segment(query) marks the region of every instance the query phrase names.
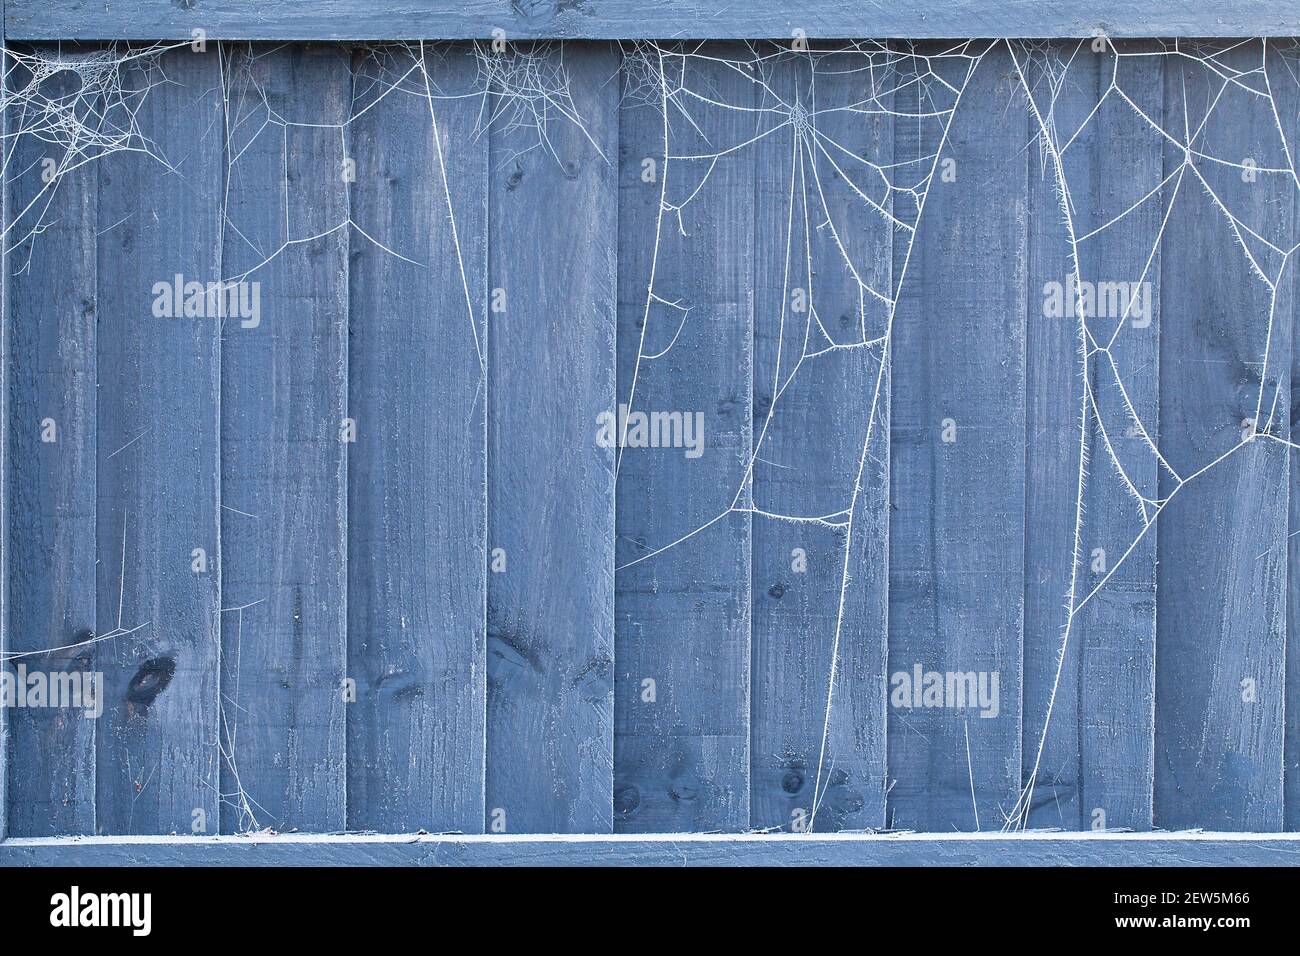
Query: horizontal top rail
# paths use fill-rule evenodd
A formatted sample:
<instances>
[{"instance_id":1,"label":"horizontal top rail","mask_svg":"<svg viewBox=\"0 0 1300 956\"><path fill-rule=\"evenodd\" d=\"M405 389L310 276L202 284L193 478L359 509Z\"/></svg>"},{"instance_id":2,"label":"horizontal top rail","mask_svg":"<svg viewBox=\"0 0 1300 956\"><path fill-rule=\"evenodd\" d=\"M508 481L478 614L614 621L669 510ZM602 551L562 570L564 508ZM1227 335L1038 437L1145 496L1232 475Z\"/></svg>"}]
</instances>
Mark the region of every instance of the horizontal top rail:
<instances>
[{"instance_id":1,"label":"horizontal top rail","mask_svg":"<svg viewBox=\"0 0 1300 956\"><path fill-rule=\"evenodd\" d=\"M751 0L733 5L712 0L329 0L194 0L184 5L157 0L7 0L5 31L9 40L189 40L197 29L217 40L628 39L878 38L1063 37L1289 36L1300 33L1300 0L1090 0L1086 4L1053 0L805 0Z\"/></svg>"},{"instance_id":2,"label":"horizontal top rail","mask_svg":"<svg viewBox=\"0 0 1300 956\"><path fill-rule=\"evenodd\" d=\"M1114 833L1074 833L1047 831L1015 834L971 833L926 834L906 833L775 834L513 835L384 835L364 834L316 836L298 834L216 837L106 837L9 839L0 844L0 868L43 866L502 866L506 865L565 866L993 866L1293 866L1300 833L1263 834L1192 832Z\"/></svg>"}]
</instances>

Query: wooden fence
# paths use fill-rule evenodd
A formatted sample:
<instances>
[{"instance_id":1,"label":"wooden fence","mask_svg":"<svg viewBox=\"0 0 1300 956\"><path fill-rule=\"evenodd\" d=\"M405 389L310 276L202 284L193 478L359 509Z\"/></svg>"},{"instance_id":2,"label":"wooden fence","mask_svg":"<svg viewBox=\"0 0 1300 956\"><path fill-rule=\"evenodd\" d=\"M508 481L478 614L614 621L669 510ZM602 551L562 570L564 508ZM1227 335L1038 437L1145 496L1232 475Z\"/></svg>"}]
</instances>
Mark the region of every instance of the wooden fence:
<instances>
[{"instance_id":1,"label":"wooden fence","mask_svg":"<svg viewBox=\"0 0 1300 956\"><path fill-rule=\"evenodd\" d=\"M1292 830L1300 817L1300 656L1286 651L1300 596L1288 568L1300 555L1292 401L1300 54L1293 41L836 41L513 44L490 36L475 44L255 44L195 38L152 45L11 46L8 70L5 671L104 675L87 706L7 708L8 837L365 831L539 834L872 830Z\"/></svg>"}]
</instances>

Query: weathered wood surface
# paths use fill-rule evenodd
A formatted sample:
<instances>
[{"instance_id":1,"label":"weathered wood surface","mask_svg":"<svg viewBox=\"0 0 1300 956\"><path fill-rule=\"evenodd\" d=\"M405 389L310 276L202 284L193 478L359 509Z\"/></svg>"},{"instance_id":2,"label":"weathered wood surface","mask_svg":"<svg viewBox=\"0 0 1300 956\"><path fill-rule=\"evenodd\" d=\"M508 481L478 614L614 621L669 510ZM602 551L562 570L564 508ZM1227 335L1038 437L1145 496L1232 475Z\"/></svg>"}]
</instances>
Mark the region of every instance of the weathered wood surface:
<instances>
[{"instance_id":1,"label":"weathered wood surface","mask_svg":"<svg viewBox=\"0 0 1300 956\"><path fill-rule=\"evenodd\" d=\"M1160 496L1167 498L1158 539L1159 605L1157 616L1155 824L1266 831L1282 828L1284 674L1286 653L1289 446L1250 436L1290 421L1290 298L1288 289L1271 290L1260 275L1275 283L1284 259L1267 244L1294 245L1294 179L1261 173L1251 182L1239 168L1209 161L1202 154L1253 157L1258 168L1287 165L1272 108L1248 87L1231 82L1195 59L1165 64L1165 122L1193 140L1198 156L1167 142L1165 168L1181 170L1161 249L1161 307L1180 321L1163 323L1160 341L1160 448L1172 470L1161 473ZM1252 42L1219 55L1229 69L1260 69L1261 44ZM1236 218L1230 223L1222 211L1224 202Z\"/></svg>"},{"instance_id":2,"label":"weathered wood surface","mask_svg":"<svg viewBox=\"0 0 1300 956\"><path fill-rule=\"evenodd\" d=\"M754 84L727 60L747 52L738 45L708 45L697 60L671 55L661 61L668 81L738 105L696 118L658 102L623 110L622 194L637 218L620 223L620 402L649 423L614 424L618 444L617 645L616 824L620 831L658 832L746 828L749 823L750 498L747 485L751 455L751 391L754 264L752 249L754 151L742 147L754 134ZM658 163L657 183L641 183L645 157ZM681 421L680 429L655 427L656 417L667 414ZM706 181L709 199L698 199Z\"/></svg>"},{"instance_id":3,"label":"weathered wood surface","mask_svg":"<svg viewBox=\"0 0 1300 956\"><path fill-rule=\"evenodd\" d=\"M0 844L0 867L55 866L569 866L998 866L1293 866L1300 847L1294 835L1257 836L1199 832L1131 835L1050 833L1004 836L940 834L928 835L794 834L759 836L662 835L657 837L513 838L436 836L414 837L260 837L114 840L95 838L76 840L13 839Z\"/></svg>"},{"instance_id":4,"label":"weathered wood surface","mask_svg":"<svg viewBox=\"0 0 1300 956\"><path fill-rule=\"evenodd\" d=\"M489 227L489 296L502 307L489 313L488 632L487 828L492 832L607 832L612 828L614 611L615 449L597 444L598 414L610 409L616 393L616 295L619 59L613 47L601 46L541 49L542 69L563 69L579 125L545 117L537 128L513 85L493 88L497 115L490 130Z\"/></svg>"},{"instance_id":5,"label":"weathered wood surface","mask_svg":"<svg viewBox=\"0 0 1300 956\"><path fill-rule=\"evenodd\" d=\"M934 64L961 95L949 99L956 111L916 133L910 122L896 129L895 162L929 157L929 189L912 234L901 234L895 253L898 304L893 326L889 563L889 668L892 695L920 682L894 685L898 674L975 674L985 687L985 707L967 698L964 706L889 708L889 827L939 831L997 828L1016 801L1021 779L1020 686L1025 509L1025 337L1028 171L1025 147L1031 130L1023 110L1003 110L1018 81L1008 49L998 44L970 63Z\"/></svg>"},{"instance_id":6,"label":"weathered wood surface","mask_svg":"<svg viewBox=\"0 0 1300 956\"><path fill-rule=\"evenodd\" d=\"M1284 753L1284 792L1285 830L1300 830L1300 721L1295 718L1300 712L1300 654L1296 650L1300 635L1300 455L1296 452L1300 442L1300 350L1297 343L1300 332L1300 264L1292 255L1281 275L1279 287L1290 297L1290 308L1279 311L1279 321L1288 322L1288 310L1291 329L1290 419L1275 422L1276 434L1291 441L1287 564L1287 617L1286 696L1284 707L1285 728ZM1265 66L1270 85L1279 101L1278 116L1287 118L1281 126L1293 168L1300 153L1300 89L1287 83L1290 63L1278 55L1281 43L1269 44ZM1293 214L1300 223L1300 194L1292 197Z\"/></svg>"},{"instance_id":7,"label":"weathered wood surface","mask_svg":"<svg viewBox=\"0 0 1300 956\"><path fill-rule=\"evenodd\" d=\"M786 54L764 67L758 107L781 110L760 120L755 189L754 509L752 826L804 831L883 827L886 777L885 694L890 380L882 339L890 322L894 200L876 171L893 163L892 90L881 95L848 55L827 56L812 71L808 58ZM817 127L790 122L788 112L818 113Z\"/></svg>"},{"instance_id":8,"label":"weathered wood surface","mask_svg":"<svg viewBox=\"0 0 1300 956\"><path fill-rule=\"evenodd\" d=\"M1300 633L1300 509L1300 456L1292 446L1290 460L1290 485L1288 537L1288 605L1287 630L1289 647L1286 662L1286 698L1283 711L1293 717L1285 722L1284 785L1285 830L1300 830L1300 721L1293 716L1300 713L1300 655L1291 651ZM1296 335L1300 335L1300 299L1297 294L1296 262L1288 266L1293 296L1292 319L1291 412L1288 432L1293 446L1300 446L1300 398L1297 394L1297 386L1300 382L1300 349L1295 348Z\"/></svg>"},{"instance_id":9,"label":"weathered wood surface","mask_svg":"<svg viewBox=\"0 0 1300 956\"><path fill-rule=\"evenodd\" d=\"M486 283L488 142L473 135L478 101L455 98L471 74L464 55L439 58L377 52L357 62L356 97L346 138L357 178L350 188L352 214L349 334L349 416L356 422L357 440L348 446L348 516L349 676L357 682L357 702L348 705L348 827L383 831L482 830L486 680ZM379 95L401 77L398 92Z\"/></svg>"},{"instance_id":10,"label":"weathered wood surface","mask_svg":"<svg viewBox=\"0 0 1300 956\"><path fill-rule=\"evenodd\" d=\"M1076 200L1079 259L1098 292L1119 281L1142 290L1119 315L1100 315L1089 323L1092 383L1088 440L1091 469L1087 475L1071 638L1079 655L1078 690L1080 827L1144 830L1152 827L1157 594L1155 561L1159 527L1153 523L1143 534L1144 522L1154 519L1161 465L1152 445L1159 438L1160 237L1167 209L1152 196L1164 177L1160 135L1139 115L1160 116L1163 97L1163 70L1160 61L1141 56L1151 46L1120 43L1121 60L1108 51L1099 57L1098 99L1105 95L1090 142L1095 193L1086 203ZM1117 211L1133 210L1119 222L1113 221Z\"/></svg>"},{"instance_id":11,"label":"weathered wood surface","mask_svg":"<svg viewBox=\"0 0 1300 956\"><path fill-rule=\"evenodd\" d=\"M1083 327L1073 308L1067 316L1045 316L1042 291L1052 283L1064 285L1070 277L1093 279L1091 269L1078 276L1084 265L1078 237L1087 231L1074 218L1086 215L1099 203L1094 144L1099 141L1098 129L1085 123L1096 104L1102 63L1085 45L1072 56L1060 89L1044 82L1045 65L1024 55L1015 65L1034 91L1029 120L1036 142L1030 147L1028 299L1027 317L1026 448L1022 785L1034 787L1025 793L1029 825L1075 828L1079 825L1080 747L1080 635L1067 626L1072 587L1078 587L1076 543L1080 507L1081 422L1093 420L1084 395Z\"/></svg>"},{"instance_id":12,"label":"weathered wood surface","mask_svg":"<svg viewBox=\"0 0 1300 956\"><path fill-rule=\"evenodd\" d=\"M8 158L15 168L41 168L48 157L56 173L47 184L41 176L13 180L9 208L28 211L9 240L9 324L7 497L10 533L7 565L10 569L6 651L23 656L13 663L35 672L92 673L97 648L77 645L92 637L95 628L96 400L96 260L93 236L97 221L97 175L93 166L58 173L73 160L50 144L24 138ZM8 830L14 835L36 836L95 831L95 721L92 710L4 708L11 716L13 813ZM73 90L68 78L55 76L42 85L51 96L68 96ZM50 223L38 236L31 234L41 220ZM68 650L36 653L61 646Z\"/></svg>"},{"instance_id":13,"label":"weathered wood surface","mask_svg":"<svg viewBox=\"0 0 1300 956\"><path fill-rule=\"evenodd\" d=\"M9 646L9 581L10 558L9 531L10 514L8 473L10 452L9 407L9 343L11 328L8 294L8 268L6 255L4 268L0 269L0 658L6 654ZM0 708L0 842L9 834L9 784L11 719L5 708ZM0 110L0 158L2 165L9 151L6 134L8 127L7 110ZM8 187L0 180L0 223L6 224L10 221ZM3 19L6 0L0 0L0 47L5 39ZM10 244L6 234L5 249Z\"/></svg>"},{"instance_id":14,"label":"weathered wood surface","mask_svg":"<svg viewBox=\"0 0 1300 956\"><path fill-rule=\"evenodd\" d=\"M227 63L227 154L233 157L226 194L223 272L228 279L258 286L257 314L225 318L222 330L221 460L222 656L222 832L270 826L278 830L340 831L345 825L345 706L341 694L347 637L346 476L340 430L347 402L347 272L346 195L337 187L343 166L342 145L335 131L305 124L339 124L347 114L352 88L346 52L329 48L290 48L254 58L239 50ZM283 181L266 178L264 171L279 166L287 171Z\"/></svg>"},{"instance_id":15,"label":"weathered wood surface","mask_svg":"<svg viewBox=\"0 0 1300 956\"><path fill-rule=\"evenodd\" d=\"M193 29L204 29L214 39L491 39L497 29L514 38L623 39L646 38L788 38L800 29L809 37L951 38L956 37L1090 37L1102 31L1112 36L1192 36L1293 35L1300 20L1300 5L1293 0L1239 0L1227 5L1209 0L1131 3L1126 0L1100 0L1084 5L1047 0L897 0L869 5L853 0L819 0L794 7L784 0L758 0L723 10L710 0L603 0L575 5L553 0L522 3L506 0L325 0L311 4L282 0L251 4L241 0L210 0L190 6L160 5L142 0L9 0L5 25L12 40L92 39L190 39Z\"/></svg>"},{"instance_id":16,"label":"weathered wood surface","mask_svg":"<svg viewBox=\"0 0 1300 956\"><path fill-rule=\"evenodd\" d=\"M156 316L156 297L174 295L176 284L219 280L224 166L221 68L216 50L198 54L187 49L166 54L160 65L169 82L155 85L138 108L143 127L172 131L147 152L120 152L98 162L97 383L97 667L104 672L105 711L97 726L96 828L101 833L214 831L218 821L218 774L220 619L220 321L208 315ZM140 89L161 79L147 66L128 66L124 80Z\"/></svg>"},{"instance_id":17,"label":"weathered wood surface","mask_svg":"<svg viewBox=\"0 0 1300 956\"><path fill-rule=\"evenodd\" d=\"M1158 437L1156 399L1160 227L1165 219L1159 195L1163 167L1159 134L1132 107L1160 116L1162 73L1160 61L1138 55L1150 49L1130 43L1097 51L1082 43L1061 45L1068 66L1060 84L1048 83L1044 61L1024 56L1020 66L1035 91L1031 122L1051 135L1036 147L1030 177L1031 230L1028 391L1023 768L1030 826L1143 829L1151 826L1155 527L1146 528L1156 509L1158 460L1146 439ZM1117 283L1137 284L1147 292L1126 302L1092 295ZM1056 291L1073 302L1064 315L1049 306ZM1122 302L1116 315L1092 302ZM1091 463L1080 483L1080 458Z\"/></svg>"}]
</instances>

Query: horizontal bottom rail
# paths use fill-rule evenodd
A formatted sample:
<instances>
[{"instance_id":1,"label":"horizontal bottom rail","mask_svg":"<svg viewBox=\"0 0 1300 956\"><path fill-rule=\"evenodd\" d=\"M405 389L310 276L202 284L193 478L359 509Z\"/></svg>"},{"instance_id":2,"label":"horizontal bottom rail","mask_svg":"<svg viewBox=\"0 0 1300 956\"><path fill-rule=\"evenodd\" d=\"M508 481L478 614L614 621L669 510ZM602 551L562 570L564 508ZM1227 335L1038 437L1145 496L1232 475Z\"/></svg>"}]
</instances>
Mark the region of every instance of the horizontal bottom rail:
<instances>
[{"instance_id":1,"label":"horizontal bottom rail","mask_svg":"<svg viewBox=\"0 0 1300 956\"><path fill-rule=\"evenodd\" d=\"M0 843L0 867L51 866L632 866L935 866L1293 866L1300 862L1300 834L1176 832L1130 833L1071 833L1050 831L1018 834L846 834L478 835L275 835L204 837L106 837L16 838Z\"/></svg>"}]
</instances>

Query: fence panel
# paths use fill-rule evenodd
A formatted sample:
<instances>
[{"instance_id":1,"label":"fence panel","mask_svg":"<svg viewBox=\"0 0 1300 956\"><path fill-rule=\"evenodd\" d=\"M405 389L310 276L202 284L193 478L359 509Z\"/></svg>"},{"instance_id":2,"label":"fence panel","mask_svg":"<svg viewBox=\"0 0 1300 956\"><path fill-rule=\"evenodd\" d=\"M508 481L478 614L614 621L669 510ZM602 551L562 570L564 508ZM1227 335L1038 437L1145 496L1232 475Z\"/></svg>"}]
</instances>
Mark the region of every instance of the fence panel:
<instances>
[{"instance_id":1,"label":"fence panel","mask_svg":"<svg viewBox=\"0 0 1300 956\"><path fill-rule=\"evenodd\" d=\"M1256 432L1272 435L1289 426L1291 318L1294 312L1286 260L1294 246L1294 170L1268 88L1260 43L1216 49L1214 59L1167 62L1165 76L1165 126L1181 132L1188 146L1165 142L1165 166L1176 173L1162 251L1161 300L1165 319L1160 342L1160 448L1170 468L1160 476L1166 514L1158 544L1159 602L1157 618L1155 818L1163 826L1275 831L1281 828L1289 447L1280 441L1253 441Z\"/></svg>"},{"instance_id":2,"label":"fence panel","mask_svg":"<svg viewBox=\"0 0 1300 956\"><path fill-rule=\"evenodd\" d=\"M115 110L107 124L138 123L156 134L167 131L153 154L122 150L98 160L97 293L97 665L104 675L105 710L97 735L97 832L112 834L215 829L218 818L218 770L220 634L220 322L208 315L209 298L195 289L220 275L223 195L225 183L221 62L217 51L198 52L167 52L157 62L128 62L121 74L127 95L140 94L131 118Z\"/></svg>"},{"instance_id":3,"label":"fence panel","mask_svg":"<svg viewBox=\"0 0 1300 956\"><path fill-rule=\"evenodd\" d=\"M349 675L357 684L348 711L348 826L354 829L482 832L486 716L487 350L486 312L488 143L474 136L478 103L461 97L476 63L461 51L426 60L397 50L355 53L351 120L344 132L350 205L349 417L357 429L348 457L348 543Z\"/></svg>"},{"instance_id":4,"label":"fence panel","mask_svg":"<svg viewBox=\"0 0 1300 956\"><path fill-rule=\"evenodd\" d=\"M1295 736L1283 722L1298 685L1286 630L1296 619L1293 384L1300 60L1293 41L793 42L135 46L27 47L10 51L5 451L6 673L103 671L102 718L48 707L5 707L9 835L238 833L254 830L505 833L1209 828L1269 832L1295 823Z\"/></svg>"},{"instance_id":5,"label":"fence panel","mask_svg":"<svg viewBox=\"0 0 1300 956\"><path fill-rule=\"evenodd\" d=\"M347 505L344 448L338 434L347 406L347 195L334 186L342 168L342 143L327 126L343 121L351 95L350 71L343 51L297 47L259 55L237 48L225 63L227 183L224 204L222 276L234 281L240 307L222 320L221 447L221 778L222 832L240 832L266 825L320 832L342 829L345 823L345 706L341 695L347 636ZM284 177L266 175L278 167Z\"/></svg>"},{"instance_id":6,"label":"fence panel","mask_svg":"<svg viewBox=\"0 0 1300 956\"><path fill-rule=\"evenodd\" d=\"M754 87L736 63L744 47L710 44L695 56L669 55L648 65L681 84L686 98L704 97L728 106L691 115L691 107L665 115L655 104L625 110L624 176L639 175L646 157L661 164L654 231L624 232L620 277L633 319L620 325L621 399L628 409L626 424L617 423L619 516L617 562L621 720L616 742L620 831L743 830L749 823L750 508L751 408L754 266L752 249L754 153L744 145L754 132Z\"/></svg>"},{"instance_id":7,"label":"fence panel","mask_svg":"<svg viewBox=\"0 0 1300 956\"><path fill-rule=\"evenodd\" d=\"M488 832L609 832L612 827L614 603L614 449L596 442L597 415L611 408L616 376L618 58L616 49L604 44L571 48L550 45L527 51L493 75L489 225L490 297L499 304L490 314L488 342L489 478L487 813ZM545 93L562 76L565 92ZM556 113L574 120L554 124Z\"/></svg>"},{"instance_id":8,"label":"fence panel","mask_svg":"<svg viewBox=\"0 0 1300 956\"><path fill-rule=\"evenodd\" d=\"M54 190L42 175L22 177L10 182L9 207L20 212L31 209L52 222L38 237L19 223L9 239L9 446L6 477L11 511L7 568L12 570L7 627L15 677L39 670L93 671L97 648L77 645L95 633L95 568L97 356L95 310L96 248L87 238L95 233L98 213L98 172L91 165L63 171ZM97 722L58 711L5 707L10 717L12 811L8 831L18 836L43 836L95 830L95 755ZM48 146L35 137L19 141L8 159L15 168L47 171ZM46 94L61 98L74 92L71 78L55 75L41 85ZM29 119L20 106L12 122L19 127Z\"/></svg>"}]
</instances>

